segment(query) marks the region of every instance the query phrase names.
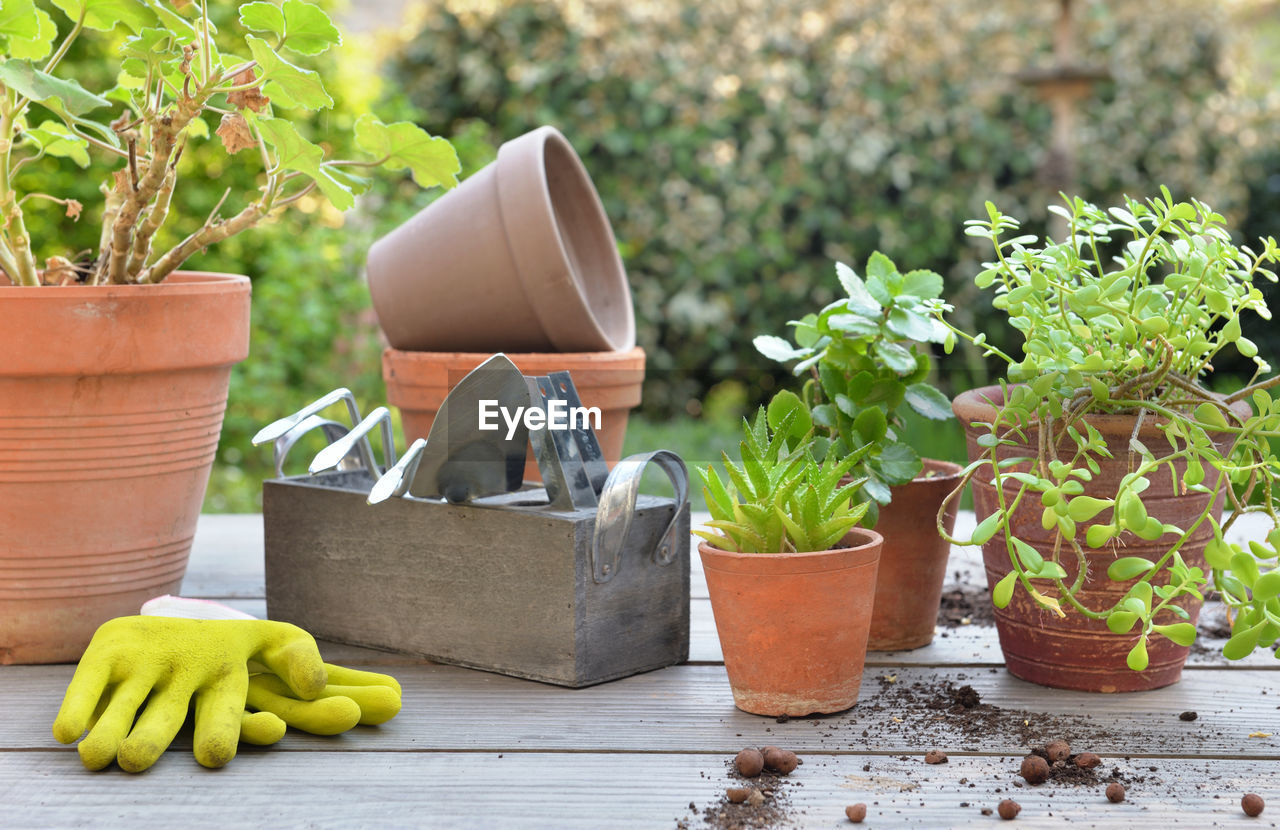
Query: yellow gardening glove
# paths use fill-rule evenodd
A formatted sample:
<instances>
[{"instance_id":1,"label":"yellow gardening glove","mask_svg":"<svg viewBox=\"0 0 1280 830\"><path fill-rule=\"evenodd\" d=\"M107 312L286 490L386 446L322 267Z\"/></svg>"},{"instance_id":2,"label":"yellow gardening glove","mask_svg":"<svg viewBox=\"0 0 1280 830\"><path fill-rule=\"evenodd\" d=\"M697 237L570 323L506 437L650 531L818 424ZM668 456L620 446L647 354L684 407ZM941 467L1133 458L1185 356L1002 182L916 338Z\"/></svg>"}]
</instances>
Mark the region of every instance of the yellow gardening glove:
<instances>
[{"instance_id":1,"label":"yellow gardening glove","mask_svg":"<svg viewBox=\"0 0 1280 830\"><path fill-rule=\"evenodd\" d=\"M125 771L136 772L149 768L167 748L186 718L191 701L195 704L194 756L201 765L214 768L223 766L234 757L243 722L250 722L251 731L277 728L273 720L244 713L249 683L248 662L251 658L271 670L299 700L313 700L325 689L326 671L314 639L306 631L287 623L259 620L195 620L167 617L133 616L110 620L99 628L78 665L53 726L53 734L62 744L75 742L92 722L92 728L77 749L84 765L91 770L103 769L115 759Z\"/></svg>"},{"instance_id":2,"label":"yellow gardening glove","mask_svg":"<svg viewBox=\"0 0 1280 830\"><path fill-rule=\"evenodd\" d=\"M318 735L336 735L358 725L377 725L392 719L401 709L401 688L396 680L388 675L325 664L329 682L315 700L302 700L276 675L265 673L250 677L247 701L249 708L259 710L255 715L273 714L290 726ZM251 725L247 734L242 732L242 740L256 744L275 733L266 731L271 721Z\"/></svg>"}]
</instances>

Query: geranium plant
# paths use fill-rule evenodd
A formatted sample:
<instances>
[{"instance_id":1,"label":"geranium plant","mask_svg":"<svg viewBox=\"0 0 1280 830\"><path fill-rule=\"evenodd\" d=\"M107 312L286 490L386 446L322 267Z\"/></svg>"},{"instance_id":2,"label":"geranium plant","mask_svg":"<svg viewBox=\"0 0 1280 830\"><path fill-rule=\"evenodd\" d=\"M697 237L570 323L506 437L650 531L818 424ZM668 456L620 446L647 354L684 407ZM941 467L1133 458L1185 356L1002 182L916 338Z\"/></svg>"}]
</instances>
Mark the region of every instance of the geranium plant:
<instances>
[{"instance_id":1,"label":"geranium plant","mask_svg":"<svg viewBox=\"0 0 1280 830\"><path fill-rule=\"evenodd\" d=\"M1258 249L1234 244L1221 216L1199 200L1175 201L1164 188L1160 197L1103 210L1078 198L1050 208L1069 223L1066 238L1058 240L1013 235L1019 223L988 202L986 219L969 221L968 234L990 240L995 256L975 278L1022 337L1021 358L952 327L948 347L960 336L1009 364L992 423L974 424L983 456L969 466L953 497L976 475L993 484L998 506L962 544L983 544L1002 531L1012 570L993 587L994 604L1005 608L1018 585L1053 614L1076 613L1104 621L1113 632L1134 635L1127 663L1134 670L1146 668L1148 639L1161 636L1187 646L1196 636L1186 611L1174 602L1184 596L1199 600L1210 587L1219 592L1234 624L1224 655L1237 659L1280 638L1280 514L1276 500L1280 467L1269 440L1280 436L1280 400L1269 392L1280 380L1240 328L1243 313L1272 317L1256 281L1278 279L1270 267L1280 255L1275 239L1264 239ZM1117 552L1106 576L1132 586L1109 607L1085 607L1076 597L1086 577L1084 551L1110 545ZM1161 475L1177 493L1205 493L1204 509L1178 525L1153 517L1143 494ZM1207 385L1217 358L1231 349L1251 360L1257 369L1251 381L1217 395ZM1021 505L1039 507L1042 527L1052 535L1053 552L1048 557L1020 537L1009 517ZM1244 547L1224 539L1232 524L1250 513L1265 513L1273 530ZM1106 440L1088 420L1091 416L1120 413L1136 418L1124 444ZM1128 462L1111 492L1084 495L1085 486L1099 475L1101 459ZM1194 535L1205 536L1212 532L1204 551L1208 573L1180 555ZM1034 431L1039 436L1033 458L1008 457L1000 450ZM1156 543L1159 555L1125 556L1123 542L1134 537ZM1231 515L1219 523L1212 514L1213 494L1221 490ZM1137 437L1143 424L1157 426L1165 439L1156 446ZM1077 575L1069 581L1061 562L1078 562Z\"/></svg>"},{"instance_id":2,"label":"geranium plant","mask_svg":"<svg viewBox=\"0 0 1280 830\"><path fill-rule=\"evenodd\" d=\"M772 403L770 409L779 414L777 428L771 428L765 408L761 408L752 421L744 418L740 465L724 454L723 461L729 479L726 483L712 467L697 468L704 482L704 498L713 519L707 524L714 531L693 531L721 550L744 553L821 552L835 547L864 516L869 506L854 499L862 480L841 482L868 450L865 446L839 459L830 454L821 463L813 457L813 433L806 410L783 399L787 412Z\"/></svg>"},{"instance_id":3,"label":"geranium plant","mask_svg":"<svg viewBox=\"0 0 1280 830\"><path fill-rule=\"evenodd\" d=\"M875 251L868 260L864 279L845 263L836 263L836 275L846 295L816 312L792 321L794 344L778 336L756 336L754 344L763 355L787 364L795 360L794 374L809 376L802 388L802 400L811 413L817 435L815 448L821 458L826 452L841 457L858 447L869 447L853 470L863 479L862 492L871 499L868 522L874 524L879 506L890 502L890 487L907 483L921 473L923 462L914 449L899 439L904 404L928 419L949 420L952 416L949 399L926 381L932 367L928 344L944 342L951 332L933 317L942 308L943 277L930 270L913 270L903 274L887 256Z\"/></svg>"},{"instance_id":4,"label":"geranium plant","mask_svg":"<svg viewBox=\"0 0 1280 830\"><path fill-rule=\"evenodd\" d=\"M321 8L302 0L245 3L239 7L240 34L234 52L220 50L205 0L170 3L162 0L52 0L65 19L62 32L52 16L29 0L5 0L0 11L0 199L0 269L15 284L67 283L116 284L160 282L194 253L253 226L316 190L339 209L348 209L369 183L363 175L372 168L409 169L419 185L451 187L460 168L451 144L407 122L387 124L368 114L354 124L354 140L363 158L332 158L325 148L304 136L292 118L333 105L320 76L301 62L342 42L340 33ZM13 182L23 167L44 156L58 156L87 168L91 150L118 160L112 180L104 183L99 250L36 262L22 207L29 198L61 203L70 217L78 218L86 206L52 193L18 193ZM260 165L261 185L251 194L228 194L200 224L167 251L152 248L156 233L166 222L187 143L212 139L205 116L218 118L216 134L235 164ZM128 31L119 46L120 68L116 86L99 94L56 72L72 44L87 30L110 32L120 27Z\"/></svg>"}]
</instances>

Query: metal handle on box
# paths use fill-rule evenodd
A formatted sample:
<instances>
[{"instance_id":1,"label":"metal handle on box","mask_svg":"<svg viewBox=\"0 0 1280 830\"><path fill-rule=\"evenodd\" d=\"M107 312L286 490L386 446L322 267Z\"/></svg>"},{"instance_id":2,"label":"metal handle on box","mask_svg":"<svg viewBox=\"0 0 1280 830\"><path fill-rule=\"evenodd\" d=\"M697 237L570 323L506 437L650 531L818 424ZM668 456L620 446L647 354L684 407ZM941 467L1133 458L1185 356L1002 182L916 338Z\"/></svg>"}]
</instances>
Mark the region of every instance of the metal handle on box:
<instances>
[{"instance_id":1,"label":"metal handle on box","mask_svg":"<svg viewBox=\"0 0 1280 830\"><path fill-rule=\"evenodd\" d=\"M671 564L677 551L680 513L688 500L688 471L680 456L668 450L658 450L630 456L621 460L609 474L600 495L591 550L593 577L596 583L606 583L617 573L635 512L642 476L647 465L652 462L665 472L675 488L674 515L653 551L653 560L660 565Z\"/></svg>"}]
</instances>

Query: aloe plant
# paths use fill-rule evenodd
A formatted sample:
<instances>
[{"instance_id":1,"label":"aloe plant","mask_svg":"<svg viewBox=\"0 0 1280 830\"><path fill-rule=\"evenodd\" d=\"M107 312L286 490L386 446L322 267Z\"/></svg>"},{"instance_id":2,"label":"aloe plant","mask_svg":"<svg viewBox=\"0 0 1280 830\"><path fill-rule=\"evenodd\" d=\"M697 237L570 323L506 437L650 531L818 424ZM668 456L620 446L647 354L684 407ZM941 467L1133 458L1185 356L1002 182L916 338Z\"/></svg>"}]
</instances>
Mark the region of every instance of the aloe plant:
<instances>
[{"instance_id":1,"label":"aloe plant","mask_svg":"<svg viewBox=\"0 0 1280 830\"><path fill-rule=\"evenodd\" d=\"M693 531L721 550L745 553L817 552L834 548L865 515L869 504L854 499L863 481L840 482L868 451L865 446L840 459L832 455L818 463L813 454L813 429L806 410L783 399L787 411L778 414L776 427L770 427L770 419L763 406L751 421L744 418L740 465L722 454L729 481L725 482L711 466L697 469L704 482L704 496L713 519L707 524L713 531Z\"/></svg>"},{"instance_id":2,"label":"aloe plant","mask_svg":"<svg viewBox=\"0 0 1280 830\"><path fill-rule=\"evenodd\" d=\"M341 34L322 9L304 0L245 3L239 8L240 33L234 54L218 48L206 0L171 3L160 0L51 0L69 24L62 33L52 15L29 0L4 0L0 8L0 196L0 270L15 284L68 283L115 284L160 282L197 251L250 228L315 191L342 211L370 184L363 174L372 169L409 170L420 187L453 187L460 168L452 145L408 122L386 124L369 114L354 124L354 139L364 158L335 158L300 132L292 117L333 106L320 75L301 63L341 42ZM112 178L103 184L102 230L97 251L36 263L22 205L30 198L56 202L77 219L86 206L53 193L18 193L13 182L20 169L45 156L64 158L84 168L90 164L90 150L119 160ZM152 248L156 233L168 220L183 150L191 142L213 140L204 114L219 116L215 133L234 163L261 166L261 184L254 194L230 194L182 240L165 252ZM121 30L117 85L99 94L55 73L71 45L89 29L110 36Z\"/></svg>"}]
</instances>

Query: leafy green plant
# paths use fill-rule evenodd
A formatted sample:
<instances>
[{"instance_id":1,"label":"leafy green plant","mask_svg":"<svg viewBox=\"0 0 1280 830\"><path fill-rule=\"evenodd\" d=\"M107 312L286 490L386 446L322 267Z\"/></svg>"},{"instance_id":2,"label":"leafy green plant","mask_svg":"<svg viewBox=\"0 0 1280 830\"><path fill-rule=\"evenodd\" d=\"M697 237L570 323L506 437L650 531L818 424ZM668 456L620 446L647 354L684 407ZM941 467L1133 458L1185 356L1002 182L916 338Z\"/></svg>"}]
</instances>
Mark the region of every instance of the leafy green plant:
<instances>
[{"instance_id":1,"label":"leafy green plant","mask_svg":"<svg viewBox=\"0 0 1280 830\"><path fill-rule=\"evenodd\" d=\"M853 500L861 482L840 483L865 452L863 447L839 460L830 455L819 464L812 452L812 430L803 407L795 406L780 417L777 427L771 428L765 409L761 408L752 421L743 420L744 440L740 443L741 464L722 454L729 481L724 482L712 467L697 468L704 482L704 497L713 519L707 524L716 532L694 531L721 550L746 553L816 552L831 549L862 519L869 505Z\"/></svg>"},{"instance_id":2,"label":"leafy green plant","mask_svg":"<svg viewBox=\"0 0 1280 830\"><path fill-rule=\"evenodd\" d=\"M454 185L459 163L451 145L408 122L387 124L366 113L353 124L354 140L365 158L330 158L326 148L306 138L284 111L306 114L333 104L319 73L297 64L340 43L341 35L321 8L304 0L246 3L239 8L239 21L248 33L236 39L236 54L218 47L206 2L170 4L156 0L53 0L72 25L62 36L52 16L29 0L6 0L0 19L0 186L0 269L15 284L68 283L116 284L160 282L196 252L249 228L316 193L343 211L370 185L364 173L373 168L408 169L421 187ZM102 227L96 251L50 257L38 268L23 207L29 198L57 203L74 219L86 208L78 200L44 192L19 193L14 180L22 168L46 157L66 158L88 168L90 149L119 160L111 181L102 183ZM231 194L228 190L199 226L166 251L153 250L152 242L169 217L184 149L192 142L212 140L204 114L221 116L215 135L235 162L259 166L260 184L229 216L220 213ZM109 33L120 27L128 30L118 49L120 71L115 86L99 95L54 72L85 29Z\"/></svg>"},{"instance_id":3,"label":"leafy green plant","mask_svg":"<svg viewBox=\"0 0 1280 830\"><path fill-rule=\"evenodd\" d=\"M1068 222L1069 232L1061 242L1014 235L1019 223L988 202L986 219L969 221L967 234L991 240L996 257L975 277L977 286L995 292L993 303L1023 337L1019 359L951 326L948 348L960 336L1008 363L1008 379L991 424L977 424L983 456L969 466L954 496L976 475L990 476L999 505L962 544L983 544L1003 530L1012 571L993 588L994 604L1004 608L1019 584L1042 606L1061 616L1068 610L1106 622L1111 631L1136 635L1127 663L1136 671L1147 667L1147 641L1157 635L1187 646L1196 634L1190 622L1169 622L1163 611L1186 620L1188 615L1174 600L1218 590L1234 623L1223 654L1235 660L1280 638L1280 515L1274 498L1280 467L1269 440L1280 435L1280 400L1269 393L1280 381L1241 330L1242 313L1271 317L1257 280L1278 280L1271 266L1280 256L1275 239L1262 239L1260 251L1233 243L1222 216L1200 201L1175 202L1164 188L1160 197L1103 210L1078 198L1051 208ZM1121 547L1132 537L1159 543L1159 557L1121 556L1108 566L1109 579L1133 585L1110 608L1085 608L1076 596L1085 579L1084 548ZM1175 492L1211 495L1220 488L1232 512L1221 524L1211 516L1212 499L1183 527L1151 517L1143 494L1157 476L1171 476ZM1257 365L1253 379L1227 396L1213 395L1204 384L1216 358L1231 349ZM1017 534L1011 515L1034 499L1042 506L1041 525L1052 534L1055 555L1046 558ZM1136 421L1126 446L1112 446L1086 418L1107 413L1131 414ZM1273 527L1264 542L1230 543L1224 534L1241 516L1263 512ZM1086 485L1100 473L1100 459L1127 459L1128 468L1110 493L1085 494ZM1204 551L1209 573L1187 563L1179 552L1206 525L1213 535ZM1038 436L1034 458L1009 457L1001 451L1034 430ZM1137 437L1143 422L1158 426L1169 446L1149 446ZM1074 557L1079 571L1070 582L1061 557ZM1052 582L1057 597L1042 593L1032 579ZM1246 417L1231 405L1251 401L1253 413Z\"/></svg>"},{"instance_id":4,"label":"leafy green plant","mask_svg":"<svg viewBox=\"0 0 1280 830\"><path fill-rule=\"evenodd\" d=\"M934 317L947 309L940 299L944 279L930 270L913 270L903 274L887 256L875 251L868 260L865 281L844 263L837 263L835 271L846 296L789 324L794 328L795 345L777 336L757 336L753 344L761 354L782 362L796 361L795 375L809 374L801 395L819 435L815 442L819 458L828 453L840 458L858 447L869 447L854 469L863 480L862 493L871 500L868 521L874 525L880 505L890 502L890 488L910 481L922 471L922 461L914 449L898 439L904 403L927 419L948 420L952 417L949 399L926 381L932 366L926 343L942 343L951 332ZM771 405L770 420L776 424L775 407Z\"/></svg>"}]
</instances>

